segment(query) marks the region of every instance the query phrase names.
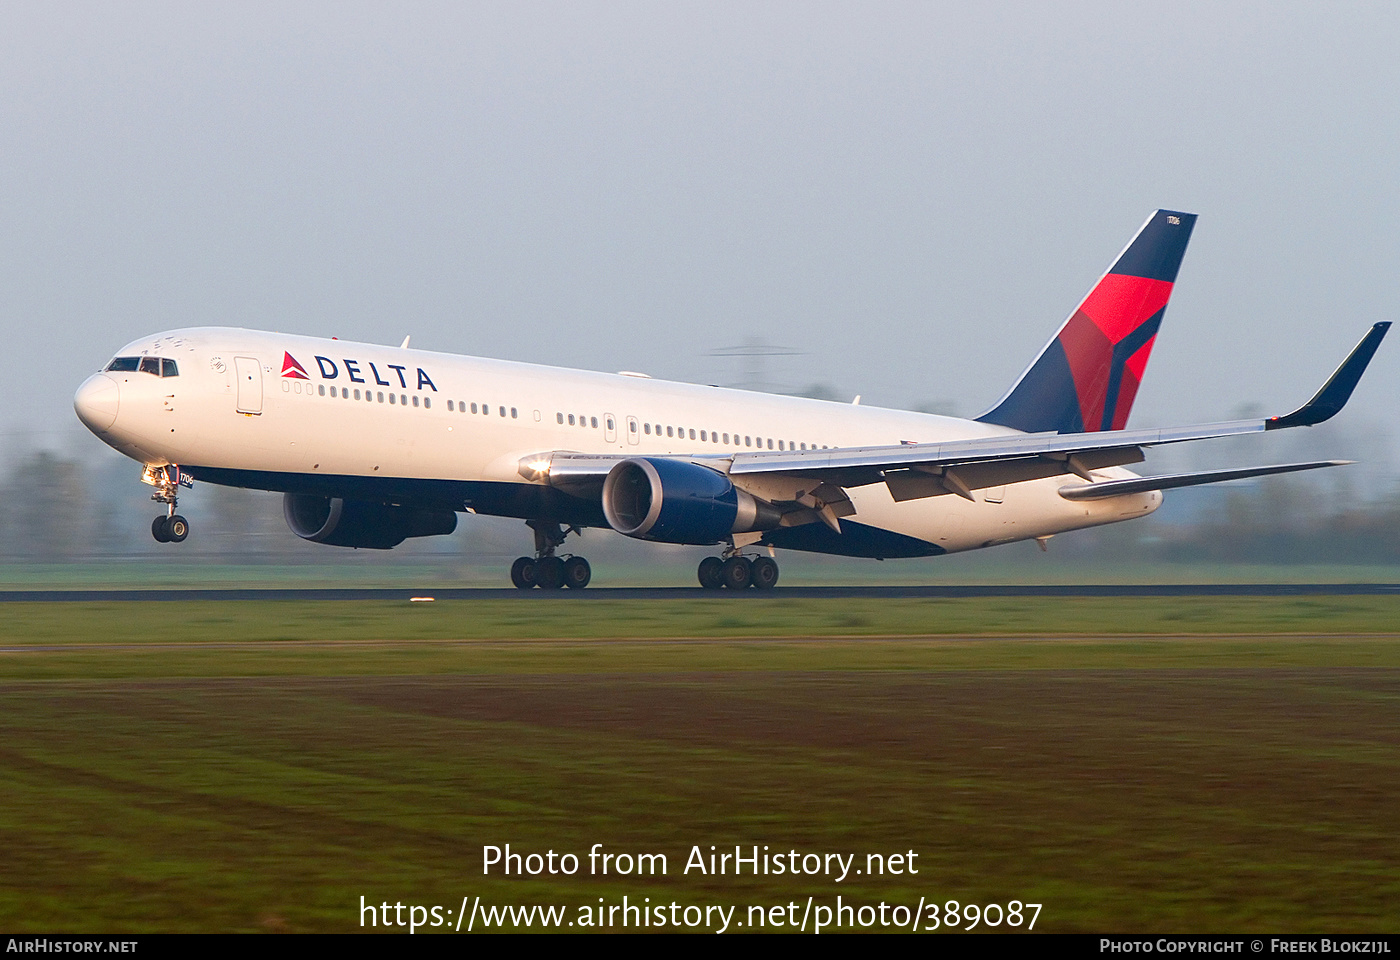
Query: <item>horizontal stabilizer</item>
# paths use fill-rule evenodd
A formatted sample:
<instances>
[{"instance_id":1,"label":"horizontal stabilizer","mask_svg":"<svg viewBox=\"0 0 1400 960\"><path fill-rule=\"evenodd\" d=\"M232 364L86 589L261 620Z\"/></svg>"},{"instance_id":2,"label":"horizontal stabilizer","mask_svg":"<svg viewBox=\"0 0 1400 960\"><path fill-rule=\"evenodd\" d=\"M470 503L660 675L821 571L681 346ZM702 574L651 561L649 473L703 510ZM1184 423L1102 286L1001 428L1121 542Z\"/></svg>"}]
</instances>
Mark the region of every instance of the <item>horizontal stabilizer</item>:
<instances>
[{"instance_id":1,"label":"horizontal stabilizer","mask_svg":"<svg viewBox=\"0 0 1400 960\"><path fill-rule=\"evenodd\" d=\"M1354 461L1331 460L1201 472L1068 485L1061 487L1058 492L1062 498L1075 501L1104 499L1119 496L1228 481L1253 477L1302 471L1349 464Z\"/></svg>"}]
</instances>

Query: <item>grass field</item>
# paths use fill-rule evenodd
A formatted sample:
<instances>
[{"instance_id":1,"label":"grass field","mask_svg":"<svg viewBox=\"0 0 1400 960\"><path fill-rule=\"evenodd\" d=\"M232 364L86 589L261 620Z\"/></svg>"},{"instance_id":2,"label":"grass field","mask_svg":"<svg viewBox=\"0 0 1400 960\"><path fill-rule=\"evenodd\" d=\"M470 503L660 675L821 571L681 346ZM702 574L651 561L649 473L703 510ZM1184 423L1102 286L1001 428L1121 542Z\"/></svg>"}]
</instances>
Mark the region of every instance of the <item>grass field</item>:
<instances>
[{"instance_id":1,"label":"grass field","mask_svg":"<svg viewBox=\"0 0 1400 960\"><path fill-rule=\"evenodd\" d=\"M685 905L749 905L920 902L1043 903L1037 931L1392 931L1400 879L1394 793L1400 781L1400 601L1395 598L856 600L532 603L524 599L441 603L5 604L0 639L0 929L66 931L359 930L359 899L459 908L464 895L492 904L593 906L643 898ZM691 845L848 854L917 852L918 875L875 877L706 876L682 873ZM581 855L577 876L482 876L482 845L510 843L514 851ZM587 876L592 844L613 853L666 853L667 876Z\"/></svg>"},{"instance_id":2,"label":"grass field","mask_svg":"<svg viewBox=\"0 0 1400 960\"><path fill-rule=\"evenodd\" d=\"M0 591L22 589L266 587L400 587L430 590L448 587L509 588L508 569L518 550L484 555L366 555L366 550L335 555L336 562L325 562L321 545L305 544L311 554L290 563L235 563L211 553L151 554L113 557L104 561L49 562L0 562ZM1351 564L1259 564L1206 562L1108 561L1041 552L1029 544L1018 544L1004 551L977 551L924 560L875 563L865 560L790 553L782 556L783 585L1068 584L1281 583L1392 583L1400 581L1400 566ZM605 539L585 550L593 564L594 586L695 586L695 564L710 550L627 543L621 548Z\"/></svg>"}]
</instances>

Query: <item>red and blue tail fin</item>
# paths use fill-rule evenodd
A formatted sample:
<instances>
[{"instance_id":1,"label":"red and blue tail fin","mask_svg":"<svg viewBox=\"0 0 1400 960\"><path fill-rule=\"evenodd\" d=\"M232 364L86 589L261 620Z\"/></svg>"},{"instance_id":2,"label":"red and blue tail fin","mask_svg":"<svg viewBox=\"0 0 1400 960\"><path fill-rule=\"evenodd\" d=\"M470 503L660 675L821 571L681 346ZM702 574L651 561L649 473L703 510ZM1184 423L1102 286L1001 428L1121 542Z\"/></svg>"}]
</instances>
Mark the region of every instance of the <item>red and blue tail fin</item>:
<instances>
[{"instance_id":1,"label":"red and blue tail fin","mask_svg":"<svg viewBox=\"0 0 1400 960\"><path fill-rule=\"evenodd\" d=\"M1121 429L1125 426L1196 219L1195 214L1157 210L1007 394L978 420L1029 432L1077 433Z\"/></svg>"}]
</instances>

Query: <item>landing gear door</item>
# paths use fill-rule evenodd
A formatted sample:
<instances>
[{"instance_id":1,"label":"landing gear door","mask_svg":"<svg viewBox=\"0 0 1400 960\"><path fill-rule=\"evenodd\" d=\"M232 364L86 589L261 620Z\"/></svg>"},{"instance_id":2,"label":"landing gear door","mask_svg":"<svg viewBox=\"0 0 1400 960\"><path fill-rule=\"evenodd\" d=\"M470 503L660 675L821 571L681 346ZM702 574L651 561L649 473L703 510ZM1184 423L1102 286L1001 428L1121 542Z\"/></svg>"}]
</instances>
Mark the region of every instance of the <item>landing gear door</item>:
<instances>
[{"instance_id":1,"label":"landing gear door","mask_svg":"<svg viewBox=\"0 0 1400 960\"><path fill-rule=\"evenodd\" d=\"M257 359L246 357L236 357L235 362L238 385L237 390L237 411L244 414L260 415L262 411L263 394L261 365Z\"/></svg>"}]
</instances>

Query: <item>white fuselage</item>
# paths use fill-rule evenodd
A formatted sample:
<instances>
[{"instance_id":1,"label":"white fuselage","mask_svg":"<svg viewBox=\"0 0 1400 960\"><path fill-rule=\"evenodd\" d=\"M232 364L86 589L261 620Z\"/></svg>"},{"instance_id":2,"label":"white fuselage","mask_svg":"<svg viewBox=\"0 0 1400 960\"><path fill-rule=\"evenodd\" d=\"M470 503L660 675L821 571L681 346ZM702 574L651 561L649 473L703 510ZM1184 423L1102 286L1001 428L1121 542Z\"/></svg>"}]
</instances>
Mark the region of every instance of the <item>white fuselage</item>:
<instances>
[{"instance_id":1,"label":"white fuselage","mask_svg":"<svg viewBox=\"0 0 1400 960\"><path fill-rule=\"evenodd\" d=\"M174 359L179 375L163 377L137 370L99 373L82 387L75 402L83 421L108 444L141 463L213 469L227 482L279 490L332 489L337 482L403 480L529 485L519 466L533 455L559 452L721 458L742 451L895 445L1016 434L1008 428L948 417L424 351L230 328L191 328L154 335L129 344L116 355ZM882 482L849 489L857 523L922 541L935 553L964 550L1143 516L1161 503L1157 492L1075 503L1057 495L1066 478L1056 477L978 491L975 502L949 494L896 503ZM520 515L465 498L458 508ZM1096 480L1133 476L1120 467L1095 472Z\"/></svg>"}]
</instances>

